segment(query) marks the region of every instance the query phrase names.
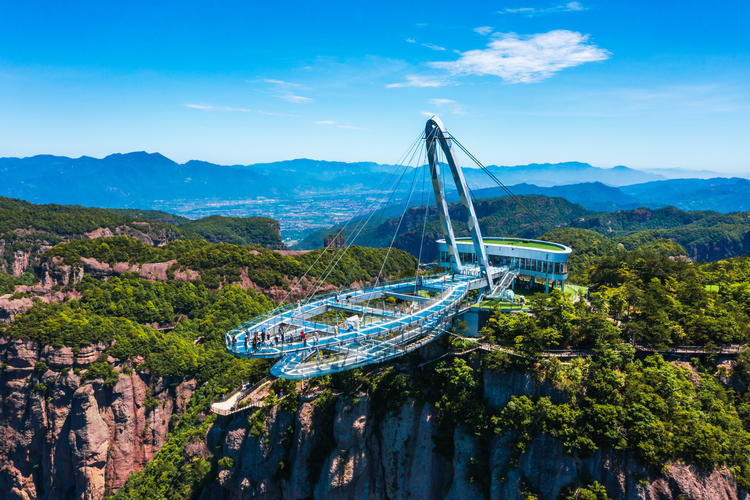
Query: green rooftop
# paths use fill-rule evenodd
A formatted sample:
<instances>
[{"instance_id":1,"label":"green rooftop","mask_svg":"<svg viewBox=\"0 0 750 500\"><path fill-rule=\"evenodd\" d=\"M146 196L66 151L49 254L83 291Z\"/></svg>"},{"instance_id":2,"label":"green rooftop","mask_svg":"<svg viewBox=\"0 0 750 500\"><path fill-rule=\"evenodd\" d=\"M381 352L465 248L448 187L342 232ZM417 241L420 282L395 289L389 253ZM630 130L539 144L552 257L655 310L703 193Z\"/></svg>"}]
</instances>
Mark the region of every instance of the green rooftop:
<instances>
[{"instance_id":1,"label":"green rooftop","mask_svg":"<svg viewBox=\"0 0 750 500\"><path fill-rule=\"evenodd\" d=\"M564 250L562 246L553 244L529 240L519 239L495 238L484 238L483 240L485 244L492 244L509 245L513 246L534 248L544 250L559 251ZM471 238L459 238L458 241L471 241Z\"/></svg>"}]
</instances>

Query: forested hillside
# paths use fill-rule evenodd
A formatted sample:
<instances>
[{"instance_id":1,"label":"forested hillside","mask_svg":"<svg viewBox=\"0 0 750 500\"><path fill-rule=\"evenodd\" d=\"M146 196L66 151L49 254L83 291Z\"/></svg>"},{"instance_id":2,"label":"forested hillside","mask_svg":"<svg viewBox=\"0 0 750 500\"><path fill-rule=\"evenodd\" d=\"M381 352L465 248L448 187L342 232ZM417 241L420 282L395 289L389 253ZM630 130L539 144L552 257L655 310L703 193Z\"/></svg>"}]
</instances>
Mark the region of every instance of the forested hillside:
<instances>
[{"instance_id":1,"label":"forested hillside","mask_svg":"<svg viewBox=\"0 0 750 500\"><path fill-rule=\"evenodd\" d=\"M146 210L115 210L66 205L38 205L23 201L0 197L0 270L17 278L39 263L43 252L60 242L120 235L136 239L150 246L162 246L169 242L180 240L199 240L263 246L267 248L284 249L277 221L262 217L241 218L214 216L194 221L163 212ZM9 279L0 277L0 290Z\"/></svg>"},{"instance_id":2,"label":"forested hillside","mask_svg":"<svg viewBox=\"0 0 750 500\"><path fill-rule=\"evenodd\" d=\"M522 195L515 198L507 197L475 200L476 211L483 234L487 236L515 236L529 238L537 238L554 229L567 228L589 229L605 236L615 244L622 243L626 248L633 249L644 243L657 239L671 239L684 247L687 255L694 260L705 261L750 254L750 211L725 214L708 211L684 211L671 207L656 209L643 208L610 212L593 212L563 199L536 195ZM394 245L415 255L419 254L425 208L411 208L406 213ZM388 245L398 222L398 218L376 216L356 239L356 243L371 246ZM442 236L436 208L430 207L428 212L423 254L426 261L437 257L436 239ZM314 232L298 244L299 248L321 248L325 236L340 231L340 226ZM456 235L467 235L466 216L459 203L452 203L449 208ZM359 229L355 220L344 232L351 237Z\"/></svg>"},{"instance_id":3,"label":"forested hillside","mask_svg":"<svg viewBox=\"0 0 750 500\"><path fill-rule=\"evenodd\" d=\"M514 235L524 237L533 237L553 228L567 226L570 222L586 216L589 212L579 205L573 204L564 199L533 195L518 196L520 204L512 198L504 197L475 200L475 210L484 234L491 235ZM414 207L406 211L398 236L395 241L395 246L416 255L418 254L425 218L424 207ZM383 217L376 214L357 236L356 243L371 246L388 245L398 224L398 217ZM437 257L435 239L440 238L443 234L436 207L430 206L427 214L423 256L426 261L433 260ZM457 235L468 235L465 212L459 203L451 203L448 208ZM321 247L325 236L337 232L340 226L313 232L296 246L306 249ZM358 232L361 222L355 220L343 231L349 238ZM532 213L544 214L536 217Z\"/></svg>"},{"instance_id":4,"label":"forested hillside","mask_svg":"<svg viewBox=\"0 0 750 500\"><path fill-rule=\"evenodd\" d=\"M264 361L238 359L225 352L223 336L227 330L273 307L275 299L295 300L309 293L369 281L380 274L383 279L414 274L416 259L395 249L383 266L386 249L350 248L344 257L318 251L289 256L258 246L244 246L195 240L172 241L160 247L122 236L61 242L43 253L38 266L26 273L26 284L6 283L9 292L17 291L6 300L19 306L0 328L0 428L6 438L0 445L0 489L16 495L100 498L121 488L130 474L149 464L165 464L170 468L158 482L170 485L169 498L187 498L208 476L213 467L211 456L184 451L216 420L207 414L208 403L247 380L258 380L270 366ZM334 272L326 272L334 256L343 264ZM79 437L69 442L67 431ZM41 444L42 435L50 436Z\"/></svg>"},{"instance_id":5,"label":"forested hillside","mask_svg":"<svg viewBox=\"0 0 750 500\"><path fill-rule=\"evenodd\" d=\"M38 307L13 321L5 330L5 336L79 348L90 342L115 342L107 353L78 374L82 384L113 391L128 370L160 376L196 378L199 386L182 414L174 417L165 443L143 470L118 484L117 498L213 496L250 495L261 487L272 496L323 494L386 496L392 489L430 496L446 490L449 497L513 496L521 493L549 498L583 498L588 494L614 497L677 498L681 495L742 497L750 481L750 406L747 389L750 376L749 351L743 351L735 364L710 355L676 362L632 348L662 350L686 343L711 349L729 343L746 343L750 329L750 260L744 257L700 265L671 257L668 241L640 249L590 258L591 301L572 302L557 292L529 299L532 316L496 313L483 333L485 342L509 348L523 357L477 351L466 341L447 339L431 353L415 354L396 363L314 380L298 395L294 383L277 381L260 410L224 419L206 413L210 400L245 379L259 379L267 368L264 362L237 360L223 353L220 336L228 326L271 305L262 296L230 286L216 292L197 283L151 282L134 275L115 276L104 283L88 277L76 285L81 297L64 305ZM541 356L545 350L565 348L589 351L567 362ZM64 245L59 253L68 263L96 252ZM39 394L52 390L45 381L53 380L46 364L36 371ZM171 333L156 333L143 323L173 321L182 318ZM421 474L411 475L400 464L431 464ZM456 356L423 365L446 351ZM418 429L410 439L397 438L411 428ZM553 474L563 465L570 473Z\"/></svg>"},{"instance_id":6,"label":"forested hillside","mask_svg":"<svg viewBox=\"0 0 750 500\"><path fill-rule=\"evenodd\" d=\"M197 220L182 221L178 224L181 229L198 234L209 241L237 244L258 244L267 248L276 249L282 249L286 248L281 240L279 223L274 219L263 217L226 217L214 215Z\"/></svg>"},{"instance_id":7,"label":"forested hillside","mask_svg":"<svg viewBox=\"0 0 750 500\"><path fill-rule=\"evenodd\" d=\"M412 497L673 498L746 498L750 479L750 353L750 258L738 257L703 263L687 259L688 248L661 235L680 230L702 231L714 249L710 231L726 223L727 234L741 235L745 214L686 213L671 209L593 214L560 198L524 197L521 209L505 198L478 202L477 211L486 227L513 227L516 234L537 235L571 245L570 281L590 287L588 298L553 293L528 298L529 315L495 312L481 334L482 350L474 342L446 336L430 346L392 362L311 381L303 389L291 381L274 381L260 408L224 418L209 412L210 404L243 384L266 377L270 362L232 357L224 348L223 333L279 302L341 287L367 283L380 274L391 279L415 273L416 259L405 251L360 247L302 252L277 251L261 246L210 242L188 229L159 221L159 213L124 214L73 207L42 207L10 200L5 234L27 236L30 231L49 231L60 239L37 249L38 258L16 276L0 270L3 311L0 321L0 489L12 497L167 498L253 497L394 497L398 491ZM244 227L209 223L209 229L230 237L247 238ZM413 210L407 234L421 236L421 211ZM142 239L115 233L135 226ZM539 218L518 216L533 206ZM569 354L564 359L548 354L560 350ZM172 236L157 241L158 229ZM433 221L427 232L440 233ZM693 353L679 356L677 347Z\"/></svg>"}]
</instances>

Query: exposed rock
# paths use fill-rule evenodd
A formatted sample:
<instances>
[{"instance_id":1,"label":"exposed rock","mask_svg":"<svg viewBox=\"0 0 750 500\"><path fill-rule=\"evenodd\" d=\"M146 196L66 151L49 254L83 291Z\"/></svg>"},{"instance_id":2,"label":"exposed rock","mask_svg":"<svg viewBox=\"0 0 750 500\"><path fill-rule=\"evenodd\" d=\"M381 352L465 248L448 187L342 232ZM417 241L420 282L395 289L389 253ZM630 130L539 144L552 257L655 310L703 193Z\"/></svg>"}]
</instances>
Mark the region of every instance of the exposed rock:
<instances>
[{"instance_id":1,"label":"exposed rock","mask_svg":"<svg viewBox=\"0 0 750 500\"><path fill-rule=\"evenodd\" d=\"M32 297L27 297L11 298L13 294L7 294L0 297L0 321L10 321L17 315L22 313L32 307L34 303Z\"/></svg>"},{"instance_id":2,"label":"exposed rock","mask_svg":"<svg viewBox=\"0 0 750 500\"><path fill-rule=\"evenodd\" d=\"M40 266L44 252L61 241L68 241L85 238L101 238L122 235L134 238L145 244L153 246L162 246L167 243L178 239L179 235L174 227L157 225L146 221L133 221L115 228L101 227L86 233L72 234L53 234L29 228L17 228L11 231L12 239L8 240L0 237L0 270L10 272L16 276ZM24 250L13 250L14 244L22 243ZM11 266L6 265L6 254L12 251L12 258L8 259Z\"/></svg>"},{"instance_id":3,"label":"exposed rock","mask_svg":"<svg viewBox=\"0 0 750 500\"><path fill-rule=\"evenodd\" d=\"M554 499L584 478L601 482L613 499L720 498L750 500L726 468L703 472L688 464L670 463L660 475L646 470L631 455L601 449L586 459L567 454L559 440L544 434L532 440L523 454L512 462L511 436L500 436L483 443L462 427L450 430L454 449L452 458L435 452L438 410L427 403L410 400L377 421L369 399L364 396L356 398L339 397L331 418L322 419L315 412L315 397L300 403L298 411L289 414L275 407L268 409L263 433L250 432L247 412L216 421L203 442L190 442L184 451L187 458L208 457L213 453L232 458L233 467L218 472L217 479L201 491L201 499L390 498L500 498L519 499L532 492L545 499ZM0 338L0 490L4 498L65 498L98 499L122 486L130 474L143 468L166 441L170 416L183 413L197 386L194 380L153 379L145 374L122 375L110 389L98 381L83 384L71 367L87 368L108 346L102 343L84 347L75 355L71 348L40 347L36 342ZM512 395L547 396L558 403L566 400L564 392L523 372L498 373L487 370L483 373L484 398L497 409L507 403ZM490 450L485 457L488 491L469 479L473 461L485 451ZM42 360L51 368L42 374L33 368ZM312 470L321 470L317 477L309 477ZM156 403L145 406L150 395Z\"/></svg>"},{"instance_id":4,"label":"exposed rock","mask_svg":"<svg viewBox=\"0 0 750 500\"><path fill-rule=\"evenodd\" d=\"M625 453L601 450L588 458L573 457L565 452L561 443L547 434L536 437L516 462L510 462L512 450L510 436L497 437L490 443L481 443L464 429L453 429L454 454L451 460L435 452L437 410L428 404L409 401L379 422L374 421L368 398L340 398L337 403L331 431L333 442L323 460L320 477L308 478L313 451L325 432L311 417L315 402L302 403L295 415L271 409L263 435L255 436L249 432L246 413L218 421L210 431L207 440L208 448L221 447L221 454L233 458L234 466L219 473L218 480L204 489L200 498L279 498L283 499L310 498L383 498L396 499L419 498L464 498L523 499L528 492L544 499L556 499L565 489L576 487L582 478L599 481L613 499L724 498L734 500L749 500L750 496L738 486L727 469L719 469L706 473L680 463L671 463L663 474L654 475ZM519 372L499 373L485 372L485 396L489 402L503 405L514 395L547 396L558 400L564 396L553 387ZM489 491L481 491L481 486L468 479L473 458L480 457L482 445L489 445L487 480Z\"/></svg>"},{"instance_id":5,"label":"exposed rock","mask_svg":"<svg viewBox=\"0 0 750 500\"><path fill-rule=\"evenodd\" d=\"M112 230L106 227L101 227L94 230L84 234L85 237L91 239L101 238L105 238L114 236Z\"/></svg>"},{"instance_id":6,"label":"exposed rock","mask_svg":"<svg viewBox=\"0 0 750 500\"><path fill-rule=\"evenodd\" d=\"M76 357L70 348L41 347L34 341L13 340L0 337L0 411L0 498L65 498L98 499L122 486L130 474L143 468L166 441L169 421L173 413L182 414L196 387L195 381L154 379L147 374L121 375L114 387L106 388L99 380L81 384L80 377L70 368L77 367L83 369L98 358L107 346L103 343L81 348ZM37 361L44 361L50 368L43 375L34 370ZM150 394L155 400L155 405L147 411L145 402Z\"/></svg>"},{"instance_id":7,"label":"exposed rock","mask_svg":"<svg viewBox=\"0 0 750 500\"><path fill-rule=\"evenodd\" d=\"M107 348L109 344L102 342L81 347L75 359L75 366L84 367L96 361L99 357Z\"/></svg>"},{"instance_id":8,"label":"exposed rock","mask_svg":"<svg viewBox=\"0 0 750 500\"><path fill-rule=\"evenodd\" d=\"M92 385L86 384L78 389L74 396L70 416L69 444L78 467L74 467L76 497L84 499L97 499L103 497L105 486L104 469L107 462L107 452L109 444L109 430L99 411Z\"/></svg>"},{"instance_id":9,"label":"exposed rock","mask_svg":"<svg viewBox=\"0 0 750 500\"><path fill-rule=\"evenodd\" d=\"M31 250L17 250L14 254L12 270L12 276L21 276L25 272L29 265L31 254Z\"/></svg>"}]
</instances>

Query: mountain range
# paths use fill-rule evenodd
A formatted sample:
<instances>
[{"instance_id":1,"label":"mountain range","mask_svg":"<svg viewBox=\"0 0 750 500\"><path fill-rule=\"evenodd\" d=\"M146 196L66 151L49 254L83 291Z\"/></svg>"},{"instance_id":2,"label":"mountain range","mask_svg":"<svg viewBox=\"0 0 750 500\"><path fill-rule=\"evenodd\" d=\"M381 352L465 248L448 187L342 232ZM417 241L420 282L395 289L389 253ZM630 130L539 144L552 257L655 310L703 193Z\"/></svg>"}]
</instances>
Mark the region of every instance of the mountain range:
<instances>
[{"instance_id":1,"label":"mountain range","mask_svg":"<svg viewBox=\"0 0 750 500\"><path fill-rule=\"evenodd\" d=\"M280 220L283 230L290 228L284 224L300 207L294 200L308 200L304 212L322 214L346 211L347 203L371 204L370 200L389 192L398 166L368 162L348 163L303 159L246 165L221 165L195 160L180 164L158 153L133 152L124 154L113 154L100 159L86 156L76 158L48 155L19 158L0 158L0 196L24 199L33 202L164 210L192 218L214 214L229 215L271 215ZM747 210L750 198L750 181L741 178L675 179L670 178L691 173L677 169L655 169L644 171L622 166L602 168L579 162L509 166L489 165L488 169L516 194L540 194L563 197L592 210L632 209L641 206L656 208L671 205L688 210L713 210L724 212ZM478 169L465 168L465 176L476 197L494 197L503 193L485 173ZM404 175L405 181L398 184L392 203L406 197L409 175ZM297 230L316 226L305 220L295 224ZM448 187L448 196L456 200L455 191ZM339 221L324 220L318 227ZM700 172L698 176L715 175L711 172ZM335 210L329 203L335 199ZM277 208L286 202L290 206Z\"/></svg>"},{"instance_id":2,"label":"mountain range","mask_svg":"<svg viewBox=\"0 0 750 500\"><path fill-rule=\"evenodd\" d=\"M603 211L636 209L640 207L657 208L672 206L684 210L711 210L725 213L750 210L750 180L741 177L700 179L695 178L660 180L617 187L598 182L590 182L546 187L526 183L509 186L510 191L516 194L538 194L553 197L561 197L581 205L590 210ZM502 187L476 189L473 193L476 198L487 198L506 195ZM457 200L457 196L450 199Z\"/></svg>"}]
</instances>

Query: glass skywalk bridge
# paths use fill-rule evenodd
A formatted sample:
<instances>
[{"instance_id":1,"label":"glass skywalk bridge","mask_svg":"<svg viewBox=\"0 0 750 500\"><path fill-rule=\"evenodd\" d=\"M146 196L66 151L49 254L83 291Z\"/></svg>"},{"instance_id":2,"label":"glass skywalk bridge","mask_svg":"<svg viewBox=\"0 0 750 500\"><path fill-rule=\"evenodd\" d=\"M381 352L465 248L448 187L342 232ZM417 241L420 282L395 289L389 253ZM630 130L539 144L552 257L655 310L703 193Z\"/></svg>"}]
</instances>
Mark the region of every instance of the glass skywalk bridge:
<instances>
[{"instance_id":1,"label":"glass skywalk bridge","mask_svg":"<svg viewBox=\"0 0 750 500\"><path fill-rule=\"evenodd\" d=\"M271 375L289 379L301 379L334 373L373 363L381 362L406 354L443 334L470 290L487 287L487 279L473 274L438 274L420 280L410 279L384 283L372 288L343 291L318 297L284 308L235 328L225 335L226 348L234 355L253 358L281 358L271 369ZM384 306L390 296L392 307Z\"/></svg>"},{"instance_id":2,"label":"glass skywalk bridge","mask_svg":"<svg viewBox=\"0 0 750 500\"><path fill-rule=\"evenodd\" d=\"M479 296L489 293L500 294L512 284L518 272L507 267L494 267L488 258L468 186L452 146L454 141L467 156L506 190L505 186L446 130L440 119L434 116L427 120L424 130L403 157L411 162L423 141L433 190L446 245L445 257L440 265L450 273L383 283L378 283L413 194L420 168L414 170L408 197L379 273L375 276L376 285L370 288L339 291L275 309L228 332L225 337L226 347L233 355L256 358L280 358L270 371L272 375L289 379L301 379L335 373L365 365L385 361L412 351L444 334L471 290L481 290ZM331 249L333 241L344 239L345 246L333 252L333 257L316 283L323 283L343 257L383 202L390 200L408 169L408 165L400 161L390 193L363 218L353 217L335 236L320 255ZM447 166L466 214L473 250L473 258L469 259L459 250L446 200L442 168ZM428 209L425 205L419 256L421 260ZM351 222L350 237L343 231ZM307 276L317 259L301 277ZM417 156L415 166L424 165ZM422 185L424 189L427 170L425 169Z\"/></svg>"}]
</instances>

